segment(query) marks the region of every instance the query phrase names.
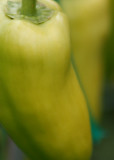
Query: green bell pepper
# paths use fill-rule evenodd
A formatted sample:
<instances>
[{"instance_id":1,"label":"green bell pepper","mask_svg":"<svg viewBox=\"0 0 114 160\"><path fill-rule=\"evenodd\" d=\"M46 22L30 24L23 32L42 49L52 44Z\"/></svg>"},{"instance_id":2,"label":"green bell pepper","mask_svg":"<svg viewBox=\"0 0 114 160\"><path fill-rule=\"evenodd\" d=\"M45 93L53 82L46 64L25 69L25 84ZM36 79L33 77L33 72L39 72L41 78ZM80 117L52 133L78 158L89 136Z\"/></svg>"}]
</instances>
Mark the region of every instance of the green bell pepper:
<instances>
[{"instance_id":1,"label":"green bell pepper","mask_svg":"<svg viewBox=\"0 0 114 160\"><path fill-rule=\"evenodd\" d=\"M113 87L114 81L114 2L113 0L109 0L110 4L110 13L111 19L110 17L111 21L110 30L110 35L107 41L105 49L106 53L105 51L105 64L106 68L105 66L106 72L106 82L111 83Z\"/></svg>"},{"instance_id":2,"label":"green bell pepper","mask_svg":"<svg viewBox=\"0 0 114 160\"><path fill-rule=\"evenodd\" d=\"M11 2L10 0L6 6L6 0L0 0L0 74L0 121L11 137L22 150L33 160L72 160L76 159L81 160L89 160L91 155L91 136L89 119L87 105L71 63L70 56L70 43L69 28L67 18L61 10L57 3L51 0L42 0L37 2L34 0L22 0L22 7L20 2Z\"/></svg>"},{"instance_id":3,"label":"green bell pepper","mask_svg":"<svg viewBox=\"0 0 114 160\"><path fill-rule=\"evenodd\" d=\"M104 61L103 50L105 43L109 30L109 1L107 0L84 0L86 1L80 0L60 0L60 3L65 12L68 16L70 23L71 30L71 34L73 53L74 59L79 75L81 81L85 92L87 96L90 106L90 110L94 119L98 122L100 121L102 112L102 92L104 81Z\"/></svg>"}]
</instances>

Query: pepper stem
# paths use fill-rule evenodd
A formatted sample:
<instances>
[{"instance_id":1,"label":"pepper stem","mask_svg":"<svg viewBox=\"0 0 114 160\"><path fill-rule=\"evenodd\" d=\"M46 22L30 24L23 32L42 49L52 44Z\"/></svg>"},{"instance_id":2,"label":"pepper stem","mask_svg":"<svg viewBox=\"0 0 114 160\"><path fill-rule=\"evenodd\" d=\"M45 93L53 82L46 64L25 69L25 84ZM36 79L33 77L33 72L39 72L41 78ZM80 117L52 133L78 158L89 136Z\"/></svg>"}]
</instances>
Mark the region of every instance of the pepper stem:
<instances>
[{"instance_id":1,"label":"pepper stem","mask_svg":"<svg viewBox=\"0 0 114 160\"><path fill-rule=\"evenodd\" d=\"M22 0L22 5L21 12L23 15L30 16L34 16L36 13L36 1L38 0Z\"/></svg>"}]
</instances>

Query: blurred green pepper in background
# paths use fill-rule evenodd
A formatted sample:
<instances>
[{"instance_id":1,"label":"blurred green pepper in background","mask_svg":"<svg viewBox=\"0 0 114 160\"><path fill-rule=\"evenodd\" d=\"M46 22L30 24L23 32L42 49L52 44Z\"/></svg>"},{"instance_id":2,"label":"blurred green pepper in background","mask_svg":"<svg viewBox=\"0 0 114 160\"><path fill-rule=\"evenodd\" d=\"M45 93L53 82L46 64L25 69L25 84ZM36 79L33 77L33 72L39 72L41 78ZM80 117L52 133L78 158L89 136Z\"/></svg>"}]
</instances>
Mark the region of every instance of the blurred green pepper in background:
<instances>
[{"instance_id":1,"label":"blurred green pepper in background","mask_svg":"<svg viewBox=\"0 0 114 160\"><path fill-rule=\"evenodd\" d=\"M113 83L114 85L114 0L109 0L110 2L110 12L111 22L111 26L110 35L106 43L105 52L105 63L106 79L107 83Z\"/></svg>"},{"instance_id":2,"label":"blurred green pepper in background","mask_svg":"<svg viewBox=\"0 0 114 160\"><path fill-rule=\"evenodd\" d=\"M104 83L104 60L103 49L105 44L105 40L106 40L109 33L110 24L109 9L109 1L105 0L88 0L84 1L80 0L81 1L73 0L54 0L56 1L60 4L65 12L69 16L71 34L72 44L72 48L73 52L72 57L72 62L80 83L82 89L86 99L90 116L92 134L94 142L98 142L100 140L104 137L104 131L100 128L98 124L101 118L102 98L102 90Z\"/></svg>"},{"instance_id":3,"label":"blurred green pepper in background","mask_svg":"<svg viewBox=\"0 0 114 160\"><path fill-rule=\"evenodd\" d=\"M81 1L73 0L60 0L60 3L65 12L68 15L70 23L71 31L72 46L73 50L74 58L80 78L89 101L91 109L92 114L97 121L99 122L100 118L101 118L102 98L102 89L104 81L104 64L103 47L105 43L107 36L109 32L109 1L107 0L84 0L86 1L80 0Z\"/></svg>"}]
</instances>

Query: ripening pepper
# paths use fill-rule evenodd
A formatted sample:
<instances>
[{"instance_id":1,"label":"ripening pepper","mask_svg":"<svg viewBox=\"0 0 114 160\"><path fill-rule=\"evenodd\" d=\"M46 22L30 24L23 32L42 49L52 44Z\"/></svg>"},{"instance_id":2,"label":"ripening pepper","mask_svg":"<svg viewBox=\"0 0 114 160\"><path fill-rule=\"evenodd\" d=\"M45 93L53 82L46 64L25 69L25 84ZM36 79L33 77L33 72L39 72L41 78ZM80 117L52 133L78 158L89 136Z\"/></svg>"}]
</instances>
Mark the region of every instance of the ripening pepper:
<instances>
[{"instance_id":1,"label":"ripening pepper","mask_svg":"<svg viewBox=\"0 0 114 160\"><path fill-rule=\"evenodd\" d=\"M72 47L74 60L77 67L78 73L84 90L88 99L89 104L92 115L97 122L99 122L101 117L102 103L102 91L104 80L103 82L104 76L104 62L103 49L107 35L108 35L109 25L109 13L108 15L109 1L107 0L60 0L60 3L63 9L67 15L69 19L70 23L71 31Z\"/></svg>"},{"instance_id":2,"label":"ripening pepper","mask_svg":"<svg viewBox=\"0 0 114 160\"><path fill-rule=\"evenodd\" d=\"M89 160L91 155L91 136L88 112L85 100L71 63L70 54L70 40L68 22L66 17L57 4L57 3L51 0L43 0L39 1L31 0L22 0L22 3L14 1L14 2L9 1L7 5L5 0L0 0L0 122L4 127L11 137L16 143L27 155L32 160L72 160L76 159L81 160Z\"/></svg>"},{"instance_id":3,"label":"ripening pepper","mask_svg":"<svg viewBox=\"0 0 114 160\"><path fill-rule=\"evenodd\" d=\"M106 82L112 84L113 87L114 81L114 0L109 0L110 4L110 18L111 16L110 21L111 21L110 24L111 24L110 27L110 34L106 44L105 53L105 63L106 67L105 65L106 73Z\"/></svg>"}]
</instances>

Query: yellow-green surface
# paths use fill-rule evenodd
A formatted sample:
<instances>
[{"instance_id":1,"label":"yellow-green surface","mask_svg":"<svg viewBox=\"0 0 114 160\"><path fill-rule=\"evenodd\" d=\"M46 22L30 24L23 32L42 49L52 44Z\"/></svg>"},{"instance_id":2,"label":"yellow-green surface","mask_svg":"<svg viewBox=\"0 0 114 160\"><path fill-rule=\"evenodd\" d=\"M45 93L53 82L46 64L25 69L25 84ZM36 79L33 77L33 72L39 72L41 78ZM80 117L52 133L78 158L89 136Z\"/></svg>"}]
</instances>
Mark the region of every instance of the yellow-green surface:
<instances>
[{"instance_id":1,"label":"yellow-green surface","mask_svg":"<svg viewBox=\"0 0 114 160\"><path fill-rule=\"evenodd\" d=\"M65 12L68 16L70 23L71 31L71 35L72 45L75 62L76 63L79 74L81 80L89 101L92 113L92 114L98 122L101 116L101 108L102 104L101 102L102 94L102 90L104 71L103 53L102 51L105 40L108 33L109 25L108 4L109 1L105 0L61 0L60 2Z\"/></svg>"},{"instance_id":2,"label":"yellow-green surface","mask_svg":"<svg viewBox=\"0 0 114 160\"><path fill-rule=\"evenodd\" d=\"M12 138L25 153L33 160L84 160L89 160L91 155L91 137L88 113L86 103L70 61L70 43L68 23L65 15L60 10L58 6L55 2L48 0L42 0L43 3L56 10L56 12L50 20L40 25L36 25L24 20L12 20L6 17L4 13L4 5L7 1L1 0L0 3L0 72L0 121Z\"/></svg>"},{"instance_id":3,"label":"yellow-green surface","mask_svg":"<svg viewBox=\"0 0 114 160\"><path fill-rule=\"evenodd\" d=\"M114 83L114 0L109 0L110 4L110 15L111 23L110 36L108 38L105 49L105 61L106 77L107 81L111 83Z\"/></svg>"}]
</instances>

